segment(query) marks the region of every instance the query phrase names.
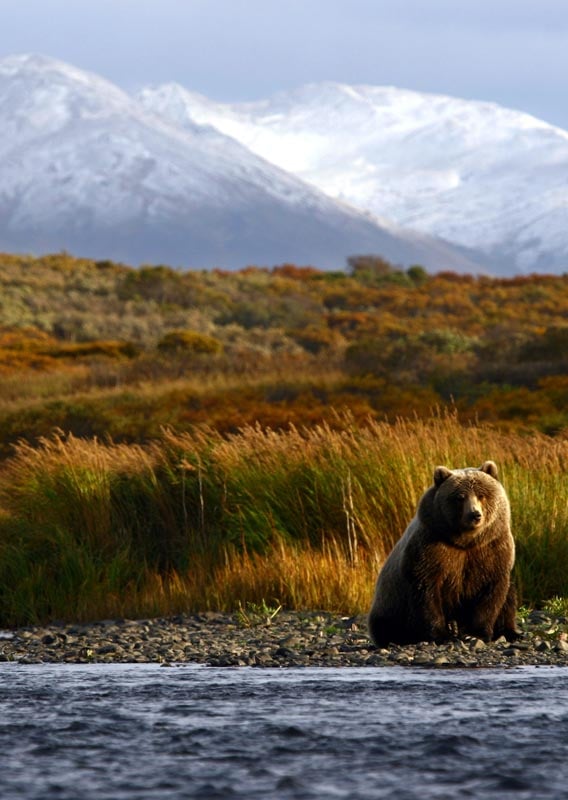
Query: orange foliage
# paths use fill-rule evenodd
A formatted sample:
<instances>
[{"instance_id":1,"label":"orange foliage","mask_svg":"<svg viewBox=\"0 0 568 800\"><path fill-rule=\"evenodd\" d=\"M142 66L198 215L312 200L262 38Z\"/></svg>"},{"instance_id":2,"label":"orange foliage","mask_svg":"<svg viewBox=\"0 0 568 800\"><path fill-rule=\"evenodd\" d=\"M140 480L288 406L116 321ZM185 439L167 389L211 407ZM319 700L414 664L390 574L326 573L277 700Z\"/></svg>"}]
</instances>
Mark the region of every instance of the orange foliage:
<instances>
[{"instance_id":1,"label":"orange foliage","mask_svg":"<svg viewBox=\"0 0 568 800\"><path fill-rule=\"evenodd\" d=\"M353 274L322 272L313 267L283 264L270 268L252 266L239 270L183 271L160 265L134 269L107 261L96 262L60 253L38 258L0 254L0 300L7 323L0 331L0 398L11 405L0 411L0 448L18 437L47 433L52 423L133 440L153 435L163 423L187 428L207 422L226 432L256 421L275 427L330 421L338 409L350 409L356 419L428 414L434 406L454 405L465 416L509 427L536 428L557 434L568 428L568 276L519 276L510 279L442 272L430 276L418 266L403 272L376 256L355 256Z\"/></svg>"}]
</instances>

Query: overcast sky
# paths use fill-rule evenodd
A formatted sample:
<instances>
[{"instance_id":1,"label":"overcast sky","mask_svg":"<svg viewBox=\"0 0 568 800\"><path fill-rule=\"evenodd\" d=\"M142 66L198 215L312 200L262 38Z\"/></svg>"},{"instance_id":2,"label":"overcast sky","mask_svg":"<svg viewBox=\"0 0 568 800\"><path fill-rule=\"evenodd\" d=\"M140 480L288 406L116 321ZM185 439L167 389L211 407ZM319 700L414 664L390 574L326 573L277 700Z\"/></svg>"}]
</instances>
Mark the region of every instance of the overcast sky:
<instances>
[{"instance_id":1,"label":"overcast sky","mask_svg":"<svg viewBox=\"0 0 568 800\"><path fill-rule=\"evenodd\" d=\"M495 102L531 113L568 130L568 0L0 0L0 56L29 52L43 53L98 73L129 90L150 83L175 81L219 101L255 99L309 82L324 80L394 86Z\"/></svg>"}]
</instances>

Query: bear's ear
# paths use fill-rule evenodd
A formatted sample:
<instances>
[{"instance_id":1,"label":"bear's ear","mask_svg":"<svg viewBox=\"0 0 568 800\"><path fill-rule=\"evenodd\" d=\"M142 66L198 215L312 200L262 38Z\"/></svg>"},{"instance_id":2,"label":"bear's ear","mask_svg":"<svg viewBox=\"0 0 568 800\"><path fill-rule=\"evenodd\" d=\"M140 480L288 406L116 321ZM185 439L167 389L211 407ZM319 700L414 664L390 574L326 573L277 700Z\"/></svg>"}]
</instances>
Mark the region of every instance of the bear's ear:
<instances>
[{"instance_id":1,"label":"bear's ear","mask_svg":"<svg viewBox=\"0 0 568 800\"><path fill-rule=\"evenodd\" d=\"M437 466L434 472L434 482L436 486L440 486L447 478L451 476L452 472L451 470L444 466Z\"/></svg>"},{"instance_id":2,"label":"bear's ear","mask_svg":"<svg viewBox=\"0 0 568 800\"><path fill-rule=\"evenodd\" d=\"M480 472L481 471L486 473L498 481L498 469L494 461L489 460L484 462L480 468Z\"/></svg>"}]
</instances>

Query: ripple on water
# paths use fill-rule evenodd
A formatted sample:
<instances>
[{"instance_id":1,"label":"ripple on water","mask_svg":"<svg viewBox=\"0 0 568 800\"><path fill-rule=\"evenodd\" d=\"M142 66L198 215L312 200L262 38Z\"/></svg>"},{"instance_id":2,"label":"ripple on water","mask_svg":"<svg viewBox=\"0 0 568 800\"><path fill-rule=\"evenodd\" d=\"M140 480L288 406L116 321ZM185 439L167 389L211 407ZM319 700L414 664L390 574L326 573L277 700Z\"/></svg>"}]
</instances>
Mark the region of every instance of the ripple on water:
<instances>
[{"instance_id":1,"label":"ripple on water","mask_svg":"<svg viewBox=\"0 0 568 800\"><path fill-rule=\"evenodd\" d=\"M542 800L563 798L568 777L568 668L437 672L395 668L361 669L232 670L187 666L165 669L150 665L59 665L21 666L2 663L0 741L4 769L0 773L0 797L70 800L153 798L347 798L351 800L476 797L490 800L510 796Z\"/></svg>"}]
</instances>

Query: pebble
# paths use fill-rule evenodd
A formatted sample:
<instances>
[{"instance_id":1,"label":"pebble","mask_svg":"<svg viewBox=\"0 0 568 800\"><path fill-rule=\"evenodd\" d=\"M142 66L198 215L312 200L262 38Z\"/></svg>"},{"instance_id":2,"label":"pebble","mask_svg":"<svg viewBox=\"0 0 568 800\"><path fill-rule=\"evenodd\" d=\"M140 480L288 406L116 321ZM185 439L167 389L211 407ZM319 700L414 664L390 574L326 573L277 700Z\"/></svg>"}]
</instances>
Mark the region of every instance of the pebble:
<instances>
[{"instance_id":1,"label":"pebble","mask_svg":"<svg viewBox=\"0 0 568 800\"><path fill-rule=\"evenodd\" d=\"M376 649L369 639L364 615L346 618L325 612L294 612L282 610L269 621L263 618L243 626L242 616L211 612L165 618L134 620L106 620L89 623L57 624L0 631L0 662L36 663L196 663L227 667L251 666L256 668L302 666L327 666L340 667L359 666L378 667L388 665L441 668L511 667L521 665L568 665L568 620L536 611L519 620L523 635L519 641L510 644L502 636L497 642L487 643L474 637L455 639L443 644L425 643Z\"/></svg>"}]
</instances>

